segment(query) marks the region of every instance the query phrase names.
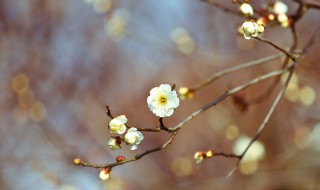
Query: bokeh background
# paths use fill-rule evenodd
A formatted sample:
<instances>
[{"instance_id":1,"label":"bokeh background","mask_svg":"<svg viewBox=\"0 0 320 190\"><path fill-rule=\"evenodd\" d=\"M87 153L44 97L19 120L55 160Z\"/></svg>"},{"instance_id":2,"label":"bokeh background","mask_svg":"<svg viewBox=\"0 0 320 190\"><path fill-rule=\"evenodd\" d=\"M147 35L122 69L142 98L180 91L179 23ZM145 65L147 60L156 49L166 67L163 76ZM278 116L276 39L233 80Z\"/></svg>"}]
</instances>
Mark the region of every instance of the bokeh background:
<instances>
[{"instance_id":1,"label":"bokeh background","mask_svg":"<svg viewBox=\"0 0 320 190\"><path fill-rule=\"evenodd\" d=\"M320 189L320 116L319 83L320 79L319 44L314 45L297 69L294 79L267 126L252 154L260 154L247 162L229 179L224 178L234 165L236 160L219 157L207 160L201 164L196 164L192 157L195 151L213 149L231 153L247 137L253 136L268 110L276 93L261 103L250 106L247 111L240 111L231 97L189 122L167 149L147 156L138 161L114 168L110 180L102 181L98 178L98 170L73 165L73 159L77 157L92 163L111 163L118 154L130 157L161 144L167 140L168 134L144 133L145 139L136 151L131 151L125 145L121 150L111 151L107 144L110 134L106 126L110 120L105 113L105 105L110 105L114 115L126 114L131 125L150 128L158 126L158 118L149 111L146 102L150 89L164 83L188 86L196 84L212 74L225 68L277 53L273 48L254 40L247 41L237 34L237 28L243 23L243 18L228 14L217 8L197 0L143 0L139 1L123 0L0 0L0 149L0 189L51 189L70 190L103 189ZM172 117L165 119L166 126L173 126L197 109L216 98L227 90L262 74L279 68L282 60L278 59L260 66L237 72L220 79L197 93L193 99L183 101ZM302 49L320 22L320 10L311 10L297 23L298 47ZM292 39L289 29L274 26L266 28L264 37L285 48L290 46ZM248 99L259 97L273 81L267 80L243 92ZM293 13L298 6L291 1L285 1L289 6L289 12ZM236 10L237 6L228 1L220 1ZM257 7L267 1L257 0L252 3Z\"/></svg>"}]
</instances>

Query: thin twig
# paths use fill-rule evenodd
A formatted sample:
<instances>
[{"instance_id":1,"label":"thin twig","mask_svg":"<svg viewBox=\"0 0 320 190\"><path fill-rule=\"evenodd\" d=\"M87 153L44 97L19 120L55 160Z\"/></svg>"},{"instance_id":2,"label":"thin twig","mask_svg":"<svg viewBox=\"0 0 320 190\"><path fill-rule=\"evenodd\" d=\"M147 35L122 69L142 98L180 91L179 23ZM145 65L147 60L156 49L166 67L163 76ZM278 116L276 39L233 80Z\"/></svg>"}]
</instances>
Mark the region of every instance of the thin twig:
<instances>
[{"instance_id":1,"label":"thin twig","mask_svg":"<svg viewBox=\"0 0 320 190\"><path fill-rule=\"evenodd\" d=\"M136 128L138 131L151 132L160 132L162 129L158 127L156 128L140 128L136 127ZM110 106L105 105L105 106L107 110L106 114L112 119L114 119L114 115L113 117ZM133 127L131 126L127 123L126 122L126 127L131 128Z\"/></svg>"},{"instance_id":2,"label":"thin twig","mask_svg":"<svg viewBox=\"0 0 320 190\"><path fill-rule=\"evenodd\" d=\"M98 168L110 168L110 169L116 166L121 165L138 160L147 155L151 153L159 151L166 148L169 144L170 145L177 134L179 130L177 130L173 132L168 140L163 144L159 146L152 149L150 149L142 153L137 155L132 158L129 158L124 160L120 162L116 162L109 164L94 164L88 163L81 161L78 165L87 167Z\"/></svg>"},{"instance_id":3,"label":"thin twig","mask_svg":"<svg viewBox=\"0 0 320 190\"><path fill-rule=\"evenodd\" d=\"M264 39L257 37L252 37L255 39L268 44L272 46L278 50L282 52L288 56L293 61L297 60L296 59L293 55L284 49L280 47L272 42L265 39Z\"/></svg>"},{"instance_id":4,"label":"thin twig","mask_svg":"<svg viewBox=\"0 0 320 190\"><path fill-rule=\"evenodd\" d=\"M287 69L281 69L283 70L278 70L270 72L264 75L262 75L249 81L230 90L225 92L225 93L213 101L207 104L201 108L197 110L190 115L184 120L175 126L171 128L167 128L171 131L174 131L180 128L186 123L198 115L211 107L216 105L223 100L231 95L252 85L269 78L280 75L287 71Z\"/></svg>"},{"instance_id":5,"label":"thin twig","mask_svg":"<svg viewBox=\"0 0 320 190\"><path fill-rule=\"evenodd\" d=\"M285 91L288 85L293 74L295 68L298 64L302 58L302 56L308 52L312 45L316 43L320 38L320 26L319 26L312 36L311 38L303 50L301 54L297 60L288 68L290 68L288 77L287 77L285 82L282 87L273 103L262 123L259 127L256 133L244 151L241 155L242 158L238 161L234 168L230 171L227 177L230 177L237 169L240 163L247 152L251 146L259 137L263 131L271 116L279 102Z\"/></svg>"},{"instance_id":6,"label":"thin twig","mask_svg":"<svg viewBox=\"0 0 320 190\"><path fill-rule=\"evenodd\" d=\"M282 57L285 55L282 53L278 53L280 54L277 54L251 61L235 66L225 69L222 71L215 73L211 76L205 80L200 83L193 86L189 88L190 90L190 91L194 92L210 84L221 77L239 70L262 64Z\"/></svg>"}]
</instances>

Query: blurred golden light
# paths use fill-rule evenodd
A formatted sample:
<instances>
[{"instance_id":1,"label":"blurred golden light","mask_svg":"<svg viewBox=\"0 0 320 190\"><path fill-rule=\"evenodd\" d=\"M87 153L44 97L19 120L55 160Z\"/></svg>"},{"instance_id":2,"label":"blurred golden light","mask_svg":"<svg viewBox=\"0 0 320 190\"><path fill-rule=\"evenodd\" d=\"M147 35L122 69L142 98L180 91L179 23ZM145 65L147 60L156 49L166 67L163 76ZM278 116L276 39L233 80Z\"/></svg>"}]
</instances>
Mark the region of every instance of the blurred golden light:
<instances>
[{"instance_id":1,"label":"blurred golden light","mask_svg":"<svg viewBox=\"0 0 320 190\"><path fill-rule=\"evenodd\" d=\"M291 84L295 85L298 85L299 79L297 75L298 74L293 73L290 80L289 86ZM286 73L285 73L281 75L281 80L282 84L284 84L289 74L287 71Z\"/></svg>"},{"instance_id":2,"label":"blurred golden light","mask_svg":"<svg viewBox=\"0 0 320 190\"><path fill-rule=\"evenodd\" d=\"M109 179L105 181L103 181L103 189L108 190L110 189L115 190L120 190L127 189L123 186L125 185L123 180L117 175L113 173L112 172L110 179Z\"/></svg>"},{"instance_id":3,"label":"blurred golden light","mask_svg":"<svg viewBox=\"0 0 320 190\"><path fill-rule=\"evenodd\" d=\"M195 49L195 43L193 39L190 36L187 30L183 28L179 27L177 28L176 28L172 31L171 36L172 39L175 43L177 48L181 53L188 54L192 53Z\"/></svg>"},{"instance_id":4,"label":"blurred golden light","mask_svg":"<svg viewBox=\"0 0 320 190\"><path fill-rule=\"evenodd\" d=\"M245 175L247 175L252 174L256 172L258 168L258 162L256 161L252 161L248 162L241 162L239 168L240 168L240 172Z\"/></svg>"},{"instance_id":5,"label":"blurred golden light","mask_svg":"<svg viewBox=\"0 0 320 190\"><path fill-rule=\"evenodd\" d=\"M172 162L171 169L174 174L179 177L183 177L186 176L191 175L194 169L194 162L188 158L184 157L180 157L178 158L177 158Z\"/></svg>"},{"instance_id":6,"label":"blurred golden light","mask_svg":"<svg viewBox=\"0 0 320 190\"><path fill-rule=\"evenodd\" d=\"M235 125L229 125L226 130L225 133L227 139L232 140L233 140L239 136L239 130L237 126Z\"/></svg>"},{"instance_id":7,"label":"blurred golden light","mask_svg":"<svg viewBox=\"0 0 320 190\"><path fill-rule=\"evenodd\" d=\"M29 81L30 83L28 76L22 73L21 73L17 75L12 79L11 84L11 86L14 92L17 93L18 93L25 88L29 87Z\"/></svg>"},{"instance_id":8,"label":"blurred golden light","mask_svg":"<svg viewBox=\"0 0 320 190\"><path fill-rule=\"evenodd\" d=\"M110 0L94 0L93 3L93 8L96 13L101 13L99 14L107 13L110 9L112 5L112 1Z\"/></svg>"},{"instance_id":9,"label":"blurred golden light","mask_svg":"<svg viewBox=\"0 0 320 190\"><path fill-rule=\"evenodd\" d=\"M28 87L27 87L23 88L23 89L19 91L18 96L17 98L20 106L24 108L26 108L30 106L34 100L34 95L33 90Z\"/></svg>"},{"instance_id":10,"label":"blurred golden light","mask_svg":"<svg viewBox=\"0 0 320 190\"><path fill-rule=\"evenodd\" d=\"M303 149L309 146L311 141L310 140L309 136L311 132L311 130L307 127L301 127L297 128L294 134L294 141L297 147L301 149Z\"/></svg>"},{"instance_id":11,"label":"blurred golden light","mask_svg":"<svg viewBox=\"0 0 320 190\"><path fill-rule=\"evenodd\" d=\"M34 102L31 106L29 110L29 115L32 120L36 122L40 122L44 120L46 116L46 107L43 103L39 102Z\"/></svg>"},{"instance_id":12,"label":"blurred golden light","mask_svg":"<svg viewBox=\"0 0 320 190\"><path fill-rule=\"evenodd\" d=\"M314 89L312 87L308 86L303 86L305 87L301 88L300 92L300 96L299 98L300 102L306 106L310 106L311 105L315 102L316 98L316 93Z\"/></svg>"},{"instance_id":13,"label":"blurred golden light","mask_svg":"<svg viewBox=\"0 0 320 190\"><path fill-rule=\"evenodd\" d=\"M127 25L129 18L129 17L128 13L124 10L119 10L114 12L110 19L106 20L105 27L106 32L109 37L114 40L118 41L122 39L126 34L127 29Z\"/></svg>"},{"instance_id":14,"label":"blurred golden light","mask_svg":"<svg viewBox=\"0 0 320 190\"><path fill-rule=\"evenodd\" d=\"M300 96L300 92L298 86L294 83L289 83L288 88L286 90L284 96L285 94L285 98L292 102L294 102L298 101Z\"/></svg>"}]
</instances>

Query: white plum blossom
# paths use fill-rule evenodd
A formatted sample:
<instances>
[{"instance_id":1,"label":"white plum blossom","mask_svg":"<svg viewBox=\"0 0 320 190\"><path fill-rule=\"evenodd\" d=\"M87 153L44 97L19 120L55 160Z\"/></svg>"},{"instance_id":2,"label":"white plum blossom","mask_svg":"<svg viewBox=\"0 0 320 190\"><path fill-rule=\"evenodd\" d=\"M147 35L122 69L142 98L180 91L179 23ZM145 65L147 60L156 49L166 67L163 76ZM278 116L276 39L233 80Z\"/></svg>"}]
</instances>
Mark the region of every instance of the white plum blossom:
<instances>
[{"instance_id":1,"label":"white plum blossom","mask_svg":"<svg viewBox=\"0 0 320 190\"><path fill-rule=\"evenodd\" d=\"M240 5L239 10L240 10L242 14L247 15L248 15L252 16L254 13L253 9L251 5L247 3L244 3Z\"/></svg>"},{"instance_id":2,"label":"white plum blossom","mask_svg":"<svg viewBox=\"0 0 320 190\"><path fill-rule=\"evenodd\" d=\"M155 87L150 91L150 95L147 99L148 106L151 112L152 111L156 116L161 117L168 117L172 115L174 111L179 105L179 99L175 90L172 90L170 85L168 84L162 84L158 87Z\"/></svg>"},{"instance_id":3,"label":"white plum blossom","mask_svg":"<svg viewBox=\"0 0 320 190\"><path fill-rule=\"evenodd\" d=\"M242 29L244 36L244 38L248 40L252 37L256 37L258 35L259 31L259 25L253 21L245 21L242 25Z\"/></svg>"},{"instance_id":4,"label":"white plum blossom","mask_svg":"<svg viewBox=\"0 0 320 190\"><path fill-rule=\"evenodd\" d=\"M110 170L111 172L110 168L105 168L101 170L100 169L99 177L101 180L105 180L110 179Z\"/></svg>"},{"instance_id":5,"label":"white plum blossom","mask_svg":"<svg viewBox=\"0 0 320 190\"><path fill-rule=\"evenodd\" d=\"M111 150L115 150L121 147L120 146L120 145L117 139L116 138L112 138L108 140L108 144Z\"/></svg>"},{"instance_id":6,"label":"white plum blossom","mask_svg":"<svg viewBox=\"0 0 320 190\"><path fill-rule=\"evenodd\" d=\"M125 135L125 137L124 137L127 144L130 145L130 149L132 150L136 150L141 141L145 138L144 137L142 133L138 131L137 130L137 129L133 127L129 129Z\"/></svg>"},{"instance_id":7,"label":"white plum blossom","mask_svg":"<svg viewBox=\"0 0 320 190\"><path fill-rule=\"evenodd\" d=\"M125 133L126 129L125 123L127 122L127 119L125 115L121 115L113 119L109 122L109 129L111 133L116 133L121 134Z\"/></svg>"},{"instance_id":8,"label":"white plum blossom","mask_svg":"<svg viewBox=\"0 0 320 190\"><path fill-rule=\"evenodd\" d=\"M284 3L281 1L276 1L274 4L273 8L273 12L279 15L280 14L286 14L288 10L288 6Z\"/></svg>"}]
</instances>

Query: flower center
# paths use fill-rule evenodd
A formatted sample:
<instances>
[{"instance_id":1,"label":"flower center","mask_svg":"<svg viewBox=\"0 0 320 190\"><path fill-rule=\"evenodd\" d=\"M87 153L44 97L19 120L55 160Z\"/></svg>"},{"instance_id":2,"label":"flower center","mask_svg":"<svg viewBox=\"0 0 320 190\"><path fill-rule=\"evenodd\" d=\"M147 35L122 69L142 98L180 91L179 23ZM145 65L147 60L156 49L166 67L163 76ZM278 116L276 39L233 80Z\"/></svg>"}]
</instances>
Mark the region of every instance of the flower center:
<instances>
[{"instance_id":1,"label":"flower center","mask_svg":"<svg viewBox=\"0 0 320 190\"><path fill-rule=\"evenodd\" d=\"M158 99L159 104L162 104L163 105L167 103L167 99L164 95L160 95Z\"/></svg>"}]
</instances>

